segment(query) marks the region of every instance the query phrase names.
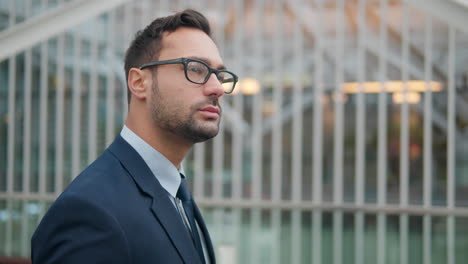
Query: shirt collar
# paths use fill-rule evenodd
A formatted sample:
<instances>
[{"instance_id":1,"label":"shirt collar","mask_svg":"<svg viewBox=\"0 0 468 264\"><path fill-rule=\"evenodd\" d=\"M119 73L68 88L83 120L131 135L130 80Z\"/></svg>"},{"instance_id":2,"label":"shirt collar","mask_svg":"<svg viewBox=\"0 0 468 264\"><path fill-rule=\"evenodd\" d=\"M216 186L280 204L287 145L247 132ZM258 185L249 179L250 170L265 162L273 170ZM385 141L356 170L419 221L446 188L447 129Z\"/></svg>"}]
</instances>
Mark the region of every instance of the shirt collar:
<instances>
[{"instance_id":1,"label":"shirt collar","mask_svg":"<svg viewBox=\"0 0 468 264\"><path fill-rule=\"evenodd\" d=\"M184 173L182 166L179 170L163 155L151 146L127 127L125 124L120 134L122 138L126 141L135 149L145 162L161 185L172 197L175 197L181 181L180 173Z\"/></svg>"}]
</instances>

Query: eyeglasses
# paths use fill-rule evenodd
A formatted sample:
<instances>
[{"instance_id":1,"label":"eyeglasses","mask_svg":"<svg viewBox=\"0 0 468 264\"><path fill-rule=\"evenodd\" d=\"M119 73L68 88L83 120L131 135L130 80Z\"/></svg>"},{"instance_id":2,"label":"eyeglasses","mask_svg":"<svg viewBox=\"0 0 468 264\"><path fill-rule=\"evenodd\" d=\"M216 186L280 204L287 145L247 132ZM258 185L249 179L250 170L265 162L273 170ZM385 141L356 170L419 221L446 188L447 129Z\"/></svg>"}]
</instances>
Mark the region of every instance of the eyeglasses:
<instances>
[{"instance_id":1,"label":"eyeglasses","mask_svg":"<svg viewBox=\"0 0 468 264\"><path fill-rule=\"evenodd\" d=\"M228 94L232 93L239 78L233 73L229 71L225 70L219 70L211 68L210 66L203 61L195 59L189 58L179 58L177 59L166 60L160 61L156 61L143 64L139 69L141 70L148 67L160 65L171 64L183 64L186 79L191 82L197 84L205 84L209 79L213 72L222 85L224 89L224 93Z\"/></svg>"}]
</instances>

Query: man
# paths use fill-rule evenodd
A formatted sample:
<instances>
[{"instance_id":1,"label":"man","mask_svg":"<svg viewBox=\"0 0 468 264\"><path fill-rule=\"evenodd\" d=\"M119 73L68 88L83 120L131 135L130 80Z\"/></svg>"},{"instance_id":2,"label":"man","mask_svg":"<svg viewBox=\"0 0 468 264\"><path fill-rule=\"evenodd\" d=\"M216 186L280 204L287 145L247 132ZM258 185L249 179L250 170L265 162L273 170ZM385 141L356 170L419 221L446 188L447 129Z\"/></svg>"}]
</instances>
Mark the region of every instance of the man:
<instances>
[{"instance_id":1,"label":"man","mask_svg":"<svg viewBox=\"0 0 468 264\"><path fill-rule=\"evenodd\" d=\"M219 101L224 93L232 93L238 77L224 68L218 49L210 36L210 28L205 16L193 10L186 10L171 16L157 19L137 34L127 51L125 61L129 100L128 117L120 134L104 153L77 177L51 207L37 229L32 239L32 263L114 263L215 263L215 257L209 234L201 215L187 188L181 165L182 161L194 143L201 142L213 137L218 133L221 111Z\"/></svg>"}]
</instances>

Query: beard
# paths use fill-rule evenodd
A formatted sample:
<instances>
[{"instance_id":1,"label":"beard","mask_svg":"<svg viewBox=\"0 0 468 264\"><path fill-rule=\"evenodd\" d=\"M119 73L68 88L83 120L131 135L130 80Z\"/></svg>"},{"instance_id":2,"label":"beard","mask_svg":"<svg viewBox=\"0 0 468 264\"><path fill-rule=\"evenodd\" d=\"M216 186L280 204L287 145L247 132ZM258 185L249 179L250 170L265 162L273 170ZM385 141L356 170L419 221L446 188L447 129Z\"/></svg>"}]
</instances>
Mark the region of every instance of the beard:
<instances>
[{"instance_id":1,"label":"beard","mask_svg":"<svg viewBox=\"0 0 468 264\"><path fill-rule=\"evenodd\" d=\"M197 143L205 141L212 138L218 134L220 119L222 111L218 99L214 97L200 102L198 102L191 106L188 113L182 104L172 104L167 102L162 97L156 84L156 82L153 82L153 92L151 97L150 108L152 119L158 127L177 135L192 143ZM220 114L217 121L211 120L201 120L195 119L195 115L198 111L198 109L207 105L219 106Z\"/></svg>"}]
</instances>

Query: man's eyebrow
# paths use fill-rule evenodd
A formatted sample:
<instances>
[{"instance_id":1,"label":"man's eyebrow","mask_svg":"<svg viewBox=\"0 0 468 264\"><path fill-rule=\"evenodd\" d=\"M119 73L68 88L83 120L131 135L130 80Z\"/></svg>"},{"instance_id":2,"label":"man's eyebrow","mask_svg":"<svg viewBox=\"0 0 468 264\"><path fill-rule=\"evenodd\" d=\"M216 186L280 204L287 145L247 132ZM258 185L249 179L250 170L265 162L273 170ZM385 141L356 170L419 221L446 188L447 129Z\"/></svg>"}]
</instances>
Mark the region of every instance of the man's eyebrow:
<instances>
[{"instance_id":1,"label":"man's eyebrow","mask_svg":"<svg viewBox=\"0 0 468 264\"><path fill-rule=\"evenodd\" d=\"M210 59L203 57L193 56L191 56L187 58L190 58L200 60L206 63L211 66L212 64ZM225 65L221 64L221 65L214 67L212 67L218 70L222 70L226 69Z\"/></svg>"}]
</instances>

